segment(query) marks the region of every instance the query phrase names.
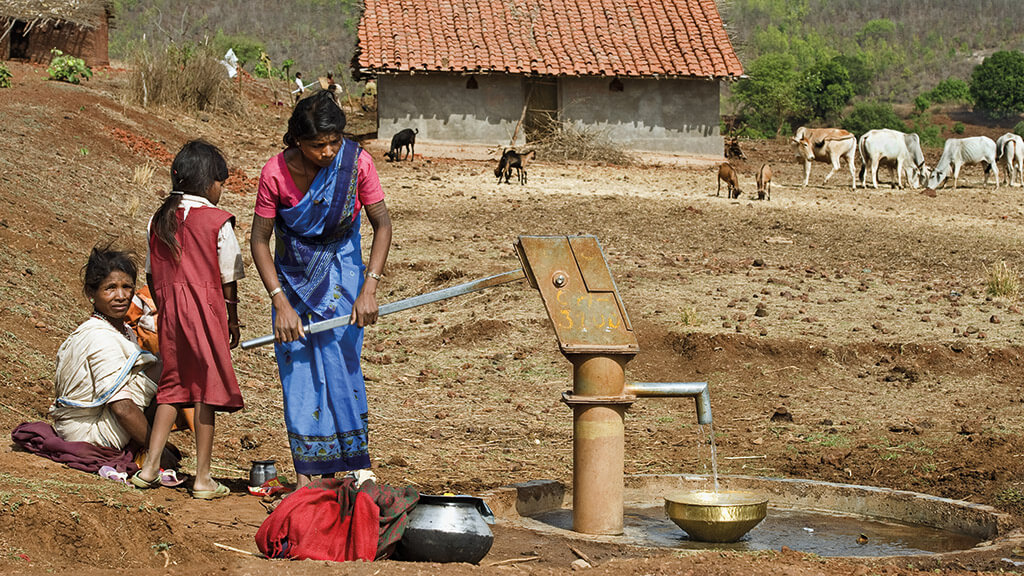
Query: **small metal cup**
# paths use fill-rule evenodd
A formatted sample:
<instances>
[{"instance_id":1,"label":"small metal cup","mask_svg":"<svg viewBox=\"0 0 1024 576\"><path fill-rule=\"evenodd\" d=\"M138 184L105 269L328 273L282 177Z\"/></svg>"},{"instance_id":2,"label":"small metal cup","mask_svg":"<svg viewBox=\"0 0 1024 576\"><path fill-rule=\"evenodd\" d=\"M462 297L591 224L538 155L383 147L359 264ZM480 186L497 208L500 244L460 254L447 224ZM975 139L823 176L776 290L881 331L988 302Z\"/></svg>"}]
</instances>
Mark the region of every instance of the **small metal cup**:
<instances>
[{"instance_id":1,"label":"small metal cup","mask_svg":"<svg viewBox=\"0 0 1024 576\"><path fill-rule=\"evenodd\" d=\"M248 486L256 488L263 485L264 483L277 477L277 473L275 465L275 460L254 460L250 469Z\"/></svg>"},{"instance_id":2,"label":"small metal cup","mask_svg":"<svg viewBox=\"0 0 1024 576\"><path fill-rule=\"evenodd\" d=\"M275 464L275 460L265 460L264 478L264 482L267 482L276 478L278 474L276 468Z\"/></svg>"}]
</instances>

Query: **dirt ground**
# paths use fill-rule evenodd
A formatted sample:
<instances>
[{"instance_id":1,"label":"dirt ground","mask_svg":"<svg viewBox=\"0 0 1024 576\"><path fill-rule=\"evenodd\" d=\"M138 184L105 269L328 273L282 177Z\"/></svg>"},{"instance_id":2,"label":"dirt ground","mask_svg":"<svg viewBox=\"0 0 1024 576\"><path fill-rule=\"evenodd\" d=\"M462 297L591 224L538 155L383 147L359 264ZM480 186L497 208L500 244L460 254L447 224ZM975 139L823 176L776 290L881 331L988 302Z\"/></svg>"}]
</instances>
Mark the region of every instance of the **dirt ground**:
<instances>
[{"instance_id":1,"label":"dirt ground","mask_svg":"<svg viewBox=\"0 0 1024 576\"><path fill-rule=\"evenodd\" d=\"M492 162L417 156L414 162L385 163L382 144L370 141L396 231L379 299L388 302L517 268L513 246L516 236L592 234L599 239L642 349L626 368L629 381L707 381L710 385L720 472L823 480L905 489L991 505L1019 516L1024 512L1021 362L1024 316L1019 298L986 296L987 269L998 261L1020 271L1024 220L1021 188L982 186L980 168L966 168L958 191L852 190L845 171L823 186L824 165L815 165L808 188L783 142L742 142L749 159L738 163L744 193L737 201L717 196L713 169L645 164L627 168L535 161L526 186L495 184ZM44 68L10 62L15 84L0 95L0 429L45 418L52 399L53 358L60 343L90 313L79 280L90 246L109 240L145 255L145 224L167 190L169 157L189 138L201 136L223 147L233 171L221 206L237 215L238 234L246 247L259 169L280 145L290 107L276 105L268 88L248 80L241 87L249 102L245 117L182 113L127 104L125 70L104 68L82 87L47 81ZM560 400L572 379L538 295L523 281L386 317L366 332L364 364L371 409L371 452L380 481L430 492L474 493L532 479L572 482L571 412ZM136 491L6 446L0 447L0 572L25 574L130 570L134 573L447 574L567 573L576 557L566 541L498 524L493 549L479 566L402 563L272 562L216 546L256 551L253 535L267 513L257 498L243 494L250 460L275 458L284 477L292 478L275 363L268 349L233 354L247 408L218 418L214 470L237 493L219 502L193 502L185 490ZM902 574L1013 570L999 555L983 555L949 566L829 559L791 551L687 554L573 541L593 562L593 574ZM642 399L627 413L625 474L708 472L710 448L689 400ZM269 330L269 301L248 258L247 277L239 286L244 339ZM765 161L777 172L770 202L752 200L753 173ZM372 132L373 120L357 106L349 110L353 133ZM968 124L965 135L1000 135L1006 128ZM177 433L173 440L191 454L190 437ZM941 151L925 150L932 165Z\"/></svg>"}]
</instances>

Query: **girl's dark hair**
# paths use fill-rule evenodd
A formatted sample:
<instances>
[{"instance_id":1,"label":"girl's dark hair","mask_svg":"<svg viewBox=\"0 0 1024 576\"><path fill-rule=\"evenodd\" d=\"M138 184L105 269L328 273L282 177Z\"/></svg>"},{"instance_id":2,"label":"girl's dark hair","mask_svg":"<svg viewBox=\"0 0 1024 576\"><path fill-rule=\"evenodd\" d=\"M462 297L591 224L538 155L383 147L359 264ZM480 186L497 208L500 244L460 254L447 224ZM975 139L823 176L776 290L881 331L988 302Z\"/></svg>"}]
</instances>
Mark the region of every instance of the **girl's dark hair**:
<instances>
[{"instance_id":1,"label":"girl's dark hair","mask_svg":"<svg viewBox=\"0 0 1024 576\"><path fill-rule=\"evenodd\" d=\"M170 248L175 259L179 258L181 249L176 239L177 221L175 214L180 204L183 193L205 197L215 182L225 182L228 178L228 171L225 158L217 147L203 140L193 140L186 143L174 158L171 167L172 192L157 210L150 225L157 238Z\"/></svg>"},{"instance_id":2,"label":"girl's dark hair","mask_svg":"<svg viewBox=\"0 0 1024 576\"><path fill-rule=\"evenodd\" d=\"M87 297L92 297L99 288L104 279L115 271L120 271L130 276L134 283L137 279L138 271L131 252L114 250L109 244L102 246L96 246L92 249L88 260L83 269L83 291Z\"/></svg>"},{"instance_id":3,"label":"girl's dark hair","mask_svg":"<svg viewBox=\"0 0 1024 576\"><path fill-rule=\"evenodd\" d=\"M346 116L329 91L319 91L310 97L300 100L294 109L288 123L288 130L283 139L284 143L287 147L297 146L299 140L311 139L324 134L342 134L346 125Z\"/></svg>"}]
</instances>

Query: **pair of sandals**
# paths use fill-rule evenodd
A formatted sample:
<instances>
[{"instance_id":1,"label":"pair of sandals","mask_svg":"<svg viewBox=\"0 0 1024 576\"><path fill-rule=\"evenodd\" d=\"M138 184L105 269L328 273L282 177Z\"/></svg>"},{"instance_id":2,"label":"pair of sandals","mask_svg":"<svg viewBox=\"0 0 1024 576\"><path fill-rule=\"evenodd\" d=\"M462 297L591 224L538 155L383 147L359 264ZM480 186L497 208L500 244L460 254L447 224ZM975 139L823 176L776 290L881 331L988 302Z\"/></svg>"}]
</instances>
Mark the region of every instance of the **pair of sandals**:
<instances>
[{"instance_id":1,"label":"pair of sandals","mask_svg":"<svg viewBox=\"0 0 1024 576\"><path fill-rule=\"evenodd\" d=\"M175 487L185 482L185 479L179 479L174 470L161 470L158 476L152 480L147 481L140 476L140 471L135 473L130 479L130 483L138 489L150 489L160 487ZM192 497L196 499L208 500L212 500L225 497L230 494L230 489L223 484L218 482L216 488L212 490L192 490Z\"/></svg>"},{"instance_id":2,"label":"pair of sandals","mask_svg":"<svg viewBox=\"0 0 1024 576\"><path fill-rule=\"evenodd\" d=\"M102 478L115 481L127 485L135 485L132 480L126 472L121 472L108 465L100 467L98 473ZM168 470L160 469L159 485L165 487L175 487L180 485L186 481L186 478L179 479L175 470L167 469ZM155 481L153 486L156 487Z\"/></svg>"}]
</instances>

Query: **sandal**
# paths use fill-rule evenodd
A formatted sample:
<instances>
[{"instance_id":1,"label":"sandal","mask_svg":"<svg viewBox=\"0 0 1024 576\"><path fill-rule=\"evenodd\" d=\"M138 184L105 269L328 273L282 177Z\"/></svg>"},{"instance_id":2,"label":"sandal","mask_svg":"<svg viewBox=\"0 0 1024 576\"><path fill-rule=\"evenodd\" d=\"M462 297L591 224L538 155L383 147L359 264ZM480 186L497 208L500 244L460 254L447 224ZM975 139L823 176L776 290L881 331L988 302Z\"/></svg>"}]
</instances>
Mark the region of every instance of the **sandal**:
<instances>
[{"instance_id":1,"label":"sandal","mask_svg":"<svg viewBox=\"0 0 1024 576\"><path fill-rule=\"evenodd\" d=\"M226 486L218 482L217 487L212 490L193 490L192 495L194 499L210 500L222 498L228 496L230 493L230 489Z\"/></svg>"},{"instance_id":2,"label":"sandal","mask_svg":"<svg viewBox=\"0 0 1024 576\"><path fill-rule=\"evenodd\" d=\"M102 466L99 470L99 476L105 479L113 480L120 483L127 485L129 484L128 475L124 472L119 472L114 468L110 466Z\"/></svg>"},{"instance_id":3,"label":"sandal","mask_svg":"<svg viewBox=\"0 0 1024 576\"><path fill-rule=\"evenodd\" d=\"M165 487L176 487L186 482L187 478L179 478L175 470L171 469L163 469L160 471L159 480L161 485Z\"/></svg>"},{"instance_id":4,"label":"sandal","mask_svg":"<svg viewBox=\"0 0 1024 576\"><path fill-rule=\"evenodd\" d=\"M161 478L159 474L154 480L146 481L140 476L141 470L135 473L131 478L130 481L133 486L139 489L149 489L156 488L161 486Z\"/></svg>"}]
</instances>

